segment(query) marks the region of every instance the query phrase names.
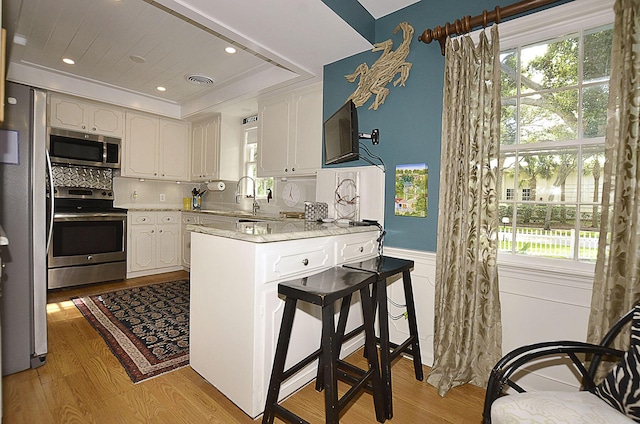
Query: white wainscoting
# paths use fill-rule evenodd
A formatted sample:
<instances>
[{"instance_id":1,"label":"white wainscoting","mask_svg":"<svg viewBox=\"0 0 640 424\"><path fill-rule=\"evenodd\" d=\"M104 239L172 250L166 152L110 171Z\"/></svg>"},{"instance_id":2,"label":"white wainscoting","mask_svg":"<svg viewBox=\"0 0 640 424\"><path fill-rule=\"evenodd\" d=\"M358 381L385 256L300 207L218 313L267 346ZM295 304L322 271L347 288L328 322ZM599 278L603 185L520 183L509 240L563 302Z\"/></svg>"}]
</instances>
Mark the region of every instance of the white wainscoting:
<instances>
[{"instance_id":1,"label":"white wainscoting","mask_svg":"<svg viewBox=\"0 0 640 424\"><path fill-rule=\"evenodd\" d=\"M553 263L535 264L520 261L516 258L499 258L499 277L503 330L503 354L526 344L554 340L573 340L584 341L586 337L593 278L592 267L577 265L576 270L568 270ZM433 338L435 275L435 253L386 247L383 254L413 260L416 264L411 274L417 313L417 317L423 363L429 366L433 365ZM519 382L525 389L573 390L580 385L574 375L560 364L549 367L532 369L530 374L522 376ZM391 316L401 315L405 310L390 303L404 304L404 294L399 275L389 284L388 293L390 301L389 312ZM399 344L408 337L407 320L402 319L390 319L390 340Z\"/></svg>"}]
</instances>

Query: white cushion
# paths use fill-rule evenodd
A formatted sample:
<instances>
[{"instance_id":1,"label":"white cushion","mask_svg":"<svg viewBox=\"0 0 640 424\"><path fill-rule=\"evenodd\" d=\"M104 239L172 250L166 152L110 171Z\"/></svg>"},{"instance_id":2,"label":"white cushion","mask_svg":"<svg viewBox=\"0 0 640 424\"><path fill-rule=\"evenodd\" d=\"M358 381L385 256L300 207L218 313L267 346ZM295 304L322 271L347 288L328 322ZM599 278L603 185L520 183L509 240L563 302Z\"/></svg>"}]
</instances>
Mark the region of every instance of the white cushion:
<instances>
[{"instance_id":1,"label":"white cushion","mask_svg":"<svg viewBox=\"0 0 640 424\"><path fill-rule=\"evenodd\" d=\"M492 424L520 423L539 423L552 424L582 423L623 424L634 423L634 421L610 406L592 393L584 391L572 392L545 391L541 392L530 392L507 395L498 399L493 403L491 411Z\"/></svg>"}]
</instances>

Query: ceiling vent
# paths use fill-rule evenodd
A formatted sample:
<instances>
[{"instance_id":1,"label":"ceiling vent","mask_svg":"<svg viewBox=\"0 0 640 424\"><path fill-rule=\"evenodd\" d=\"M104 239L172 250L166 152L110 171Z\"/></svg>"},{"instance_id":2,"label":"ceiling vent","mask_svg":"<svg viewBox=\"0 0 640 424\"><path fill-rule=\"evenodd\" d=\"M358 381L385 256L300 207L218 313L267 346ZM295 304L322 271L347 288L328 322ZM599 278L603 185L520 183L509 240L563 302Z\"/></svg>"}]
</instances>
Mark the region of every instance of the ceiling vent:
<instances>
[{"instance_id":1,"label":"ceiling vent","mask_svg":"<svg viewBox=\"0 0 640 424\"><path fill-rule=\"evenodd\" d=\"M186 80L193 84L202 85L214 84L214 80L211 78L203 75L191 74L193 75L189 75L185 76Z\"/></svg>"}]
</instances>

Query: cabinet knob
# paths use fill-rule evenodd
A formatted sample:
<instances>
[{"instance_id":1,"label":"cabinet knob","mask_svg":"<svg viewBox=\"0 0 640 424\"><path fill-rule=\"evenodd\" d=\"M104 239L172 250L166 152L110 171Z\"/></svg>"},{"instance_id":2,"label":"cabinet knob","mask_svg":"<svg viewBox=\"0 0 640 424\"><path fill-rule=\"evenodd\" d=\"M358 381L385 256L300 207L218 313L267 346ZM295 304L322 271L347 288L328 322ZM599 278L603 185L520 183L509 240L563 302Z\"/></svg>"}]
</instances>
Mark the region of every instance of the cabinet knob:
<instances>
[{"instance_id":1,"label":"cabinet knob","mask_svg":"<svg viewBox=\"0 0 640 424\"><path fill-rule=\"evenodd\" d=\"M292 168L291 171L294 172L295 172L295 168Z\"/></svg>"},{"instance_id":2,"label":"cabinet knob","mask_svg":"<svg viewBox=\"0 0 640 424\"><path fill-rule=\"evenodd\" d=\"M151 230L152 235L155 231L156 230Z\"/></svg>"},{"instance_id":3,"label":"cabinet knob","mask_svg":"<svg viewBox=\"0 0 640 424\"><path fill-rule=\"evenodd\" d=\"M95 127L92 128L93 131L97 131L97 128Z\"/></svg>"},{"instance_id":4,"label":"cabinet knob","mask_svg":"<svg viewBox=\"0 0 640 424\"><path fill-rule=\"evenodd\" d=\"M159 232L160 233L162 233L164 231L160 229Z\"/></svg>"},{"instance_id":5,"label":"cabinet knob","mask_svg":"<svg viewBox=\"0 0 640 424\"><path fill-rule=\"evenodd\" d=\"M84 125L82 125L82 129L86 129L86 126Z\"/></svg>"},{"instance_id":6,"label":"cabinet knob","mask_svg":"<svg viewBox=\"0 0 640 424\"><path fill-rule=\"evenodd\" d=\"M307 266L309 262L310 261L306 258L302 260L302 264L305 266Z\"/></svg>"},{"instance_id":7,"label":"cabinet knob","mask_svg":"<svg viewBox=\"0 0 640 424\"><path fill-rule=\"evenodd\" d=\"M87 260L89 261L93 260L93 256L89 255L88 257L87 255Z\"/></svg>"},{"instance_id":8,"label":"cabinet knob","mask_svg":"<svg viewBox=\"0 0 640 424\"><path fill-rule=\"evenodd\" d=\"M359 250L361 254L364 250L365 249L361 246L359 249Z\"/></svg>"},{"instance_id":9,"label":"cabinet knob","mask_svg":"<svg viewBox=\"0 0 640 424\"><path fill-rule=\"evenodd\" d=\"M288 172L288 168L286 168L285 167L284 172Z\"/></svg>"}]
</instances>

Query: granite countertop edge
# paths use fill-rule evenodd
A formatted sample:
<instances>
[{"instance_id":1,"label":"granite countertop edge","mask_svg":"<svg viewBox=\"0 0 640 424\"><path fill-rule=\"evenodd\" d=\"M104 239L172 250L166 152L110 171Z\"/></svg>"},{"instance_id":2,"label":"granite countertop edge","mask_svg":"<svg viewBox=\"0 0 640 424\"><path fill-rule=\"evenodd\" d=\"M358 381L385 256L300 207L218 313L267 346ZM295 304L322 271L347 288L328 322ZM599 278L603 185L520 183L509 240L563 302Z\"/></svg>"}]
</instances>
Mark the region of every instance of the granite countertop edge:
<instances>
[{"instance_id":1,"label":"granite countertop edge","mask_svg":"<svg viewBox=\"0 0 640 424\"><path fill-rule=\"evenodd\" d=\"M234 228L233 224L224 223L202 224L188 224L185 230L203 234L257 243L264 243L295 240L365 232L378 231L377 226L357 226L330 224L322 224L304 221L295 223L289 222L266 222L240 225ZM270 228L268 234L263 230Z\"/></svg>"},{"instance_id":2,"label":"granite countertop edge","mask_svg":"<svg viewBox=\"0 0 640 424\"><path fill-rule=\"evenodd\" d=\"M227 216L241 218L253 218L263 220L280 220L291 219L300 220L296 218L285 218L278 215L268 214L257 214L255 215L250 212L241 210L195 210L169 207L163 208L139 207L120 207L130 212L174 212L191 213L207 215L214 215Z\"/></svg>"}]
</instances>

